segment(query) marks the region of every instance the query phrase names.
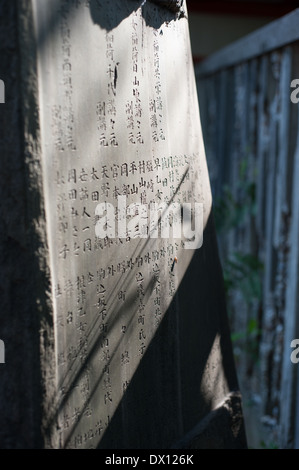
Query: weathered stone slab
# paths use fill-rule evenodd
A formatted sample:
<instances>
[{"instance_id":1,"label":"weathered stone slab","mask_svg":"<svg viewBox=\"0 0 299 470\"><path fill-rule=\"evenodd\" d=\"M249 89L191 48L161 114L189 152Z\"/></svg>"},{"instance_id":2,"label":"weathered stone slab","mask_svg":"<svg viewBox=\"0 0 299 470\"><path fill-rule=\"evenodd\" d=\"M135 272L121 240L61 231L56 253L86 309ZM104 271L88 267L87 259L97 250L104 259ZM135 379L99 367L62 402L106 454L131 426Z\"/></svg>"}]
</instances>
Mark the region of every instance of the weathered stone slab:
<instances>
[{"instance_id":1,"label":"weathered stone slab","mask_svg":"<svg viewBox=\"0 0 299 470\"><path fill-rule=\"evenodd\" d=\"M22 68L21 86L23 93L24 135L29 193L34 184L35 203L39 210L32 227L41 243L34 252L44 276L51 282L50 290L44 295L35 295L40 311L40 385L36 385L36 394L40 393L41 408L40 427L44 446L59 448L164 448L172 446L238 387L232 358L219 263L213 225L210 218L211 196L201 132L185 5L176 12L153 3L129 0L115 1L34 0L19 3ZM186 230L162 236L155 230L157 222L149 207L156 203L175 208L179 217L170 220L175 231L181 221L181 211L203 207L201 224L200 211L196 217L196 244L192 244ZM241 425L235 438L244 446L244 431ZM202 226L206 227L203 245L200 249Z\"/></svg>"}]
</instances>

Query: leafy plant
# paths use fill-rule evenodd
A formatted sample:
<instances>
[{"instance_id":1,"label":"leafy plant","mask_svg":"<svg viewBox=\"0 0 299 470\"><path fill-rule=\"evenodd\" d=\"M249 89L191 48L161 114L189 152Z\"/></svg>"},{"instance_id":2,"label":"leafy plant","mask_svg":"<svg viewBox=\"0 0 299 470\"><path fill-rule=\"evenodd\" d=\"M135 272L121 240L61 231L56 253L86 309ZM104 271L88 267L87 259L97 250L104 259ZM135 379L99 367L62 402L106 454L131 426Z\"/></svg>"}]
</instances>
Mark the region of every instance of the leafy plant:
<instances>
[{"instance_id":1,"label":"leafy plant","mask_svg":"<svg viewBox=\"0 0 299 470\"><path fill-rule=\"evenodd\" d=\"M248 181L247 177L248 159L244 159L240 164L238 181L235 186L234 193L229 185L223 185L221 197L216 200L214 204L214 212L216 228L219 233L241 226L248 215L252 216L256 216L256 185L254 181Z\"/></svg>"},{"instance_id":2,"label":"leafy plant","mask_svg":"<svg viewBox=\"0 0 299 470\"><path fill-rule=\"evenodd\" d=\"M249 306L253 300L261 300L262 296L261 278L261 274L263 270L263 265L257 257L251 254L243 254L239 252L234 252L231 256L225 263L223 271L224 271L224 281L227 293L228 293L232 290L238 290L241 292L244 299Z\"/></svg>"},{"instance_id":3,"label":"leafy plant","mask_svg":"<svg viewBox=\"0 0 299 470\"><path fill-rule=\"evenodd\" d=\"M223 263L223 270L225 287L228 301L228 309L232 318L233 303L232 300L235 293L238 292L243 300L246 308L246 313L249 317L246 327L243 331L234 331L231 336L233 343L245 349L250 358L255 362L258 360L258 343L261 333L258 322L258 316L257 307L261 305L262 295L262 280L263 264L256 254L250 253L243 253L236 250L224 258ZM232 230L237 230L241 228L248 219L249 216L252 221L256 215L256 185L254 181L248 177L248 160L245 159L240 162L238 182L234 185L233 189L227 185L223 186L222 197L214 204L215 221L218 232L223 241L228 233Z\"/></svg>"},{"instance_id":4,"label":"leafy plant","mask_svg":"<svg viewBox=\"0 0 299 470\"><path fill-rule=\"evenodd\" d=\"M261 448L264 449L279 449L279 447L276 443L272 442L271 442L268 444L264 443L266 442L262 440L260 443Z\"/></svg>"}]
</instances>

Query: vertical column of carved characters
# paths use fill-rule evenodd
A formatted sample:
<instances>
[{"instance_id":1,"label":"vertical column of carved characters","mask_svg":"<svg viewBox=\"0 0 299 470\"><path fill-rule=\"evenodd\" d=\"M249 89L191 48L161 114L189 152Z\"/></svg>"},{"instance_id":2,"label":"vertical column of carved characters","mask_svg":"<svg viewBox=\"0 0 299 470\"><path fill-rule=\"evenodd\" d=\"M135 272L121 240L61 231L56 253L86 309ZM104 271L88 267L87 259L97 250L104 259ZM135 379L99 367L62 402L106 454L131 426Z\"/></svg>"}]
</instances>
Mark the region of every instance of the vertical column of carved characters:
<instances>
[{"instance_id":1,"label":"vertical column of carved characters","mask_svg":"<svg viewBox=\"0 0 299 470\"><path fill-rule=\"evenodd\" d=\"M140 89L140 80L142 77L141 69L142 67L140 49L140 33L138 29L140 24L137 11L132 16L132 34L131 38L132 52L131 60L132 66L132 99L127 100L125 109L128 134L128 143L136 145L143 144L144 140L141 131L142 114L143 116Z\"/></svg>"}]
</instances>

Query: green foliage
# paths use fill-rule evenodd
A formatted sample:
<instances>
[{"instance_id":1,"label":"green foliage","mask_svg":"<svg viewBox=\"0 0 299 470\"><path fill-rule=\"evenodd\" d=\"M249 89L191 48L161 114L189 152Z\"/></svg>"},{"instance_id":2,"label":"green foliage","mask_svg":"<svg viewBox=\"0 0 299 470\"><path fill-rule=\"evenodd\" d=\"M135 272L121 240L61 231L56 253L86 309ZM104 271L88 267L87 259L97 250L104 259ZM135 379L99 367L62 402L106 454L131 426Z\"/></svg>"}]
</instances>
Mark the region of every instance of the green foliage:
<instances>
[{"instance_id":1,"label":"green foliage","mask_svg":"<svg viewBox=\"0 0 299 470\"><path fill-rule=\"evenodd\" d=\"M264 443L266 442L262 440L260 443L261 448L264 449L279 449L279 447L276 443L272 442L271 442L268 444Z\"/></svg>"},{"instance_id":2,"label":"green foliage","mask_svg":"<svg viewBox=\"0 0 299 470\"><path fill-rule=\"evenodd\" d=\"M236 331L231 335L233 343L242 346L255 363L258 359L258 342L261 332L258 324L256 308L261 303L262 297L262 280L263 264L259 258L253 253L242 253L239 251L234 251L227 258L223 260L223 268L225 288L228 300L228 307L230 311L230 299L233 293L239 292L246 308L246 312L249 313L249 319L244 331ZM227 185L223 187L222 198L215 203L214 210L216 227L220 236L224 238L232 230L238 230L244 227L248 230L248 216L252 222L256 215L256 185L254 181L248 178L248 160L244 159L240 164L238 181L233 190Z\"/></svg>"},{"instance_id":3,"label":"green foliage","mask_svg":"<svg viewBox=\"0 0 299 470\"><path fill-rule=\"evenodd\" d=\"M243 299L245 300L246 304L250 305L253 300L262 300L261 274L263 269L263 265L257 257L251 254L243 254L235 251L225 263L224 268L224 281L227 294L228 294L233 290L239 290L242 294Z\"/></svg>"},{"instance_id":4,"label":"green foliage","mask_svg":"<svg viewBox=\"0 0 299 470\"><path fill-rule=\"evenodd\" d=\"M247 215L256 215L256 205L253 203L255 199L256 186L255 183L251 183L244 188L240 188L238 200L234 196L231 190L228 186L224 186L222 198L217 201L214 208L216 228L220 232L226 231L239 226L244 222Z\"/></svg>"},{"instance_id":5,"label":"green foliage","mask_svg":"<svg viewBox=\"0 0 299 470\"><path fill-rule=\"evenodd\" d=\"M231 334L232 341L235 342L239 341L241 339L246 339L246 338L250 340L255 341L257 336L261 333L261 330L259 329L257 320L253 318L251 318L248 322L247 326L246 331L240 332L236 332Z\"/></svg>"},{"instance_id":6,"label":"green foliage","mask_svg":"<svg viewBox=\"0 0 299 470\"><path fill-rule=\"evenodd\" d=\"M220 199L216 200L214 207L214 212L216 228L219 233L228 231L234 228L240 227L248 215L251 216L256 216L256 185L254 181L247 180L247 173L248 163L247 159L243 159L240 165L239 172L239 178L235 188L234 193L228 185L224 185L222 189L222 195Z\"/></svg>"}]
</instances>

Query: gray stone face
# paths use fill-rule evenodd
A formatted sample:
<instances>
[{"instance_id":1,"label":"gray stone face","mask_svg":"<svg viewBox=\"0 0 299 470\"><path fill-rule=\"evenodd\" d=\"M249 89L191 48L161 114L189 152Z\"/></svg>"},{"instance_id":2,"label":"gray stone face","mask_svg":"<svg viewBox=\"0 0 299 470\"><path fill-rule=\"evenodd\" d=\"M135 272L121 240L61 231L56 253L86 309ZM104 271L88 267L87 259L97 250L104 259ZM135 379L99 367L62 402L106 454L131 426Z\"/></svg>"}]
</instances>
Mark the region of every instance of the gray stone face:
<instances>
[{"instance_id":1,"label":"gray stone face","mask_svg":"<svg viewBox=\"0 0 299 470\"><path fill-rule=\"evenodd\" d=\"M25 152L26 179L29 195L26 210L32 221L33 245L28 244L34 259L32 279L39 278L35 290L31 282L32 301L38 313L33 331L40 351L34 350L36 378L30 385L41 405L34 424L38 430L35 445L58 448L169 448L193 428L231 392L238 389L231 352L217 249L211 217L211 195L201 132L186 13L182 15L148 2L142 8L138 1L44 1L20 2L18 11L21 49L22 130ZM178 218L170 217L170 225L176 228L181 221L181 208L192 210L201 202L204 231L203 247L195 249L185 232L154 236L155 221L149 206L154 203L177 209ZM237 433L232 434L239 447L246 445L242 420ZM35 410L34 399L29 408Z\"/></svg>"}]
</instances>

